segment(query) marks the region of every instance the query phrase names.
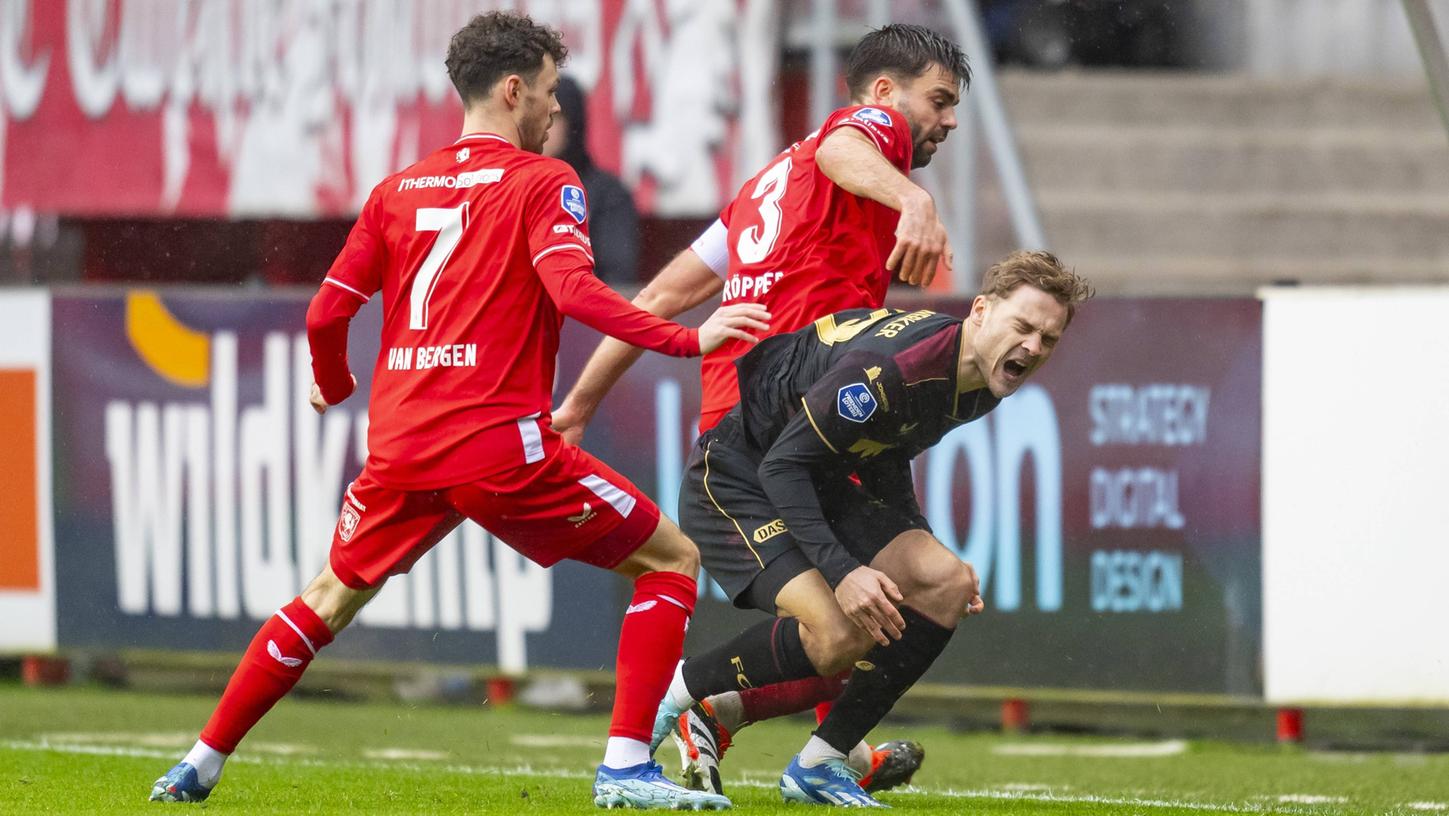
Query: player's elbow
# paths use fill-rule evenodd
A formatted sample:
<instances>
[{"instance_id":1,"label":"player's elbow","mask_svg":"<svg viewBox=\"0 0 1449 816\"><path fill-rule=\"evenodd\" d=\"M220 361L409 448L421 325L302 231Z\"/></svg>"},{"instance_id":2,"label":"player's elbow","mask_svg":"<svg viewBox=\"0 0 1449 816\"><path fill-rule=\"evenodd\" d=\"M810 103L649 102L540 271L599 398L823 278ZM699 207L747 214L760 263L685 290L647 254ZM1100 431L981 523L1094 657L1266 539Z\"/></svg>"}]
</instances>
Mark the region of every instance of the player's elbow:
<instances>
[{"instance_id":1,"label":"player's elbow","mask_svg":"<svg viewBox=\"0 0 1449 816\"><path fill-rule=\"evenodd\" d=\"M335 322L335 316L328 307L326 293L323 289L313 296L309 305L306 315L306 327L309 334L315 333L324 330Z\"/></svg>"},{"instance_id":2,"label":"player's elbow","mask_svg":"<svg viewBox=\"0 0 1449 816\"><path fill-rule=\"evenodd\" d=\"M684 309L679 305L683 299L679 292L671 290L668 284L657 279L644 287L633 300L634 305L650 313L663 317L672 317Z\"/></svg>"},{"instance_id":3,"label":"player's elbow","mask_svg":"<svg viewBox=\"0 0 1449 816\"><path fill-rule=\"evenodd\" d=\"M704 262L690 250L686 250L678 256L641 290L634 300L636 306L658 316L672 318L694 307L720 292L722 288L722 282Z\"/></svg>"},{"instance_id":4,"label":"player's elbow","mask_svg":"<svg viewBox=\"0 0 1449 816\"><path fill-rule=\"evenodd\" d=\"M768 487L783 474L782 463L777 459L768 456L758 465L756 474L758 481L768 491Z\"/></svg>"},{"instance_id":5,"label":"player's elbow","mask_svg":"<svg viewBox=\"0 0 1449 816\"><path fill-rule=\"evenodd\" d=\"M310 301L306 316L306 326L309 334L314 334L348 321L356 311L357 305L351 295L344 293L330 285L323 285Z\"/></svg>"}]
</instances>

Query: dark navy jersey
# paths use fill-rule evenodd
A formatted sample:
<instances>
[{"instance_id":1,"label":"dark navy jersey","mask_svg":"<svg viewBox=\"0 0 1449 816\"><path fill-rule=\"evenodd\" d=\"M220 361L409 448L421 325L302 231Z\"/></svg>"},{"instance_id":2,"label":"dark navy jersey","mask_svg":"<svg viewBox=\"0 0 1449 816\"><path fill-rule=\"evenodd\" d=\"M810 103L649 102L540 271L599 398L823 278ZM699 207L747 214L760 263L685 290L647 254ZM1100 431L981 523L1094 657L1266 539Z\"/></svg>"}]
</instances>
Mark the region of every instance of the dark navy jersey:
<instances>
[{"instance_id":1,"label":"dark navy jersey","mask_svg":"<svg viewBox=\"0 0 1449 816\"><path fill-rule=\"evenodd\" d=\"M737 408L748 443L759 458L760 483L796 540L833 587L859 564L839 543L822 513L816 490L834 480L858 476L862 487L874 497L919 516L909 462L957 426L984 416L1001 401L984 388L958 393L958 366L962 351L961 320L926 310L856 309L829 315L796 332L767 339L738 361L741 401Z\"/></svg>"}]
</instances>

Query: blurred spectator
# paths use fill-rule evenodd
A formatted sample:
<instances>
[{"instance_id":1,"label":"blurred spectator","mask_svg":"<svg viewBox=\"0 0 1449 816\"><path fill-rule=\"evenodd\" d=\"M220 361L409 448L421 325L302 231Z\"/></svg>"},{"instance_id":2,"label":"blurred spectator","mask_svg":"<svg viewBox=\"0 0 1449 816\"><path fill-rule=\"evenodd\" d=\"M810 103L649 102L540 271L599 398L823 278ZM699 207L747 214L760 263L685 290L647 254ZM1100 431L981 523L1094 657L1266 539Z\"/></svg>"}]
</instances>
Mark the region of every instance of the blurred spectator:
<instances>
[{"instance_id":1,"label":"blurred spectator","mask_svg":"<svg viewBox=\"0 0 1449 816\"><path fill-rule=\"evenodd\" d=\"M614 284L638 281L639 218L631 193L617 177L598 167L587 151L587 126L585 98L579 84L569 76L561 77L557 95L561 110L552 123L543 153L566 161L578 174L585 189L589 211L589 224L596 274L608 283Z\"/></svg>"}]
</instances>

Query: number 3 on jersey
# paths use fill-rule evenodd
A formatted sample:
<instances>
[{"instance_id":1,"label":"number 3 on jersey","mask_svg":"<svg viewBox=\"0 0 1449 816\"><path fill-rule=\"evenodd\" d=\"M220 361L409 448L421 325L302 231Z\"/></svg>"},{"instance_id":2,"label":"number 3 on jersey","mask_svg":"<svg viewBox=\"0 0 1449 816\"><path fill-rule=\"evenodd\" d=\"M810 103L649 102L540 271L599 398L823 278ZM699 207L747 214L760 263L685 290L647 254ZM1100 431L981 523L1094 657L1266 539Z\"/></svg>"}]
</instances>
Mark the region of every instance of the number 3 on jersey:
<instances>
[{"instance_id":1,"label":"number 3 on jersey","mask_svg":"<svg viewBox=\"0 0 1449 816\"><path fill-rule=\"evenodd\" d=\"M762 262L772 251L780 233L782 213L778 203L785 193L792 162L790 157L786 156L761 175L751 195L751 200L760 200L759 209L762 226L750 226L743 231L736 245L737 255L741 263L750 264Z\"/></svg>"},{"instance_id":2,"label":"number 3 on jersey","mask_svg":"<svg viewBox=\"0 0 1449 816\"><path fill-rule=\"evenodd\" d=\"M415 274L410 293L410 330L422 330L428 327L428 303L444 266L461 239L467 220L467 202L456 208L419 208L416 212L416 232L438 232L432 247Z\"/></svg>"}]
</instances>

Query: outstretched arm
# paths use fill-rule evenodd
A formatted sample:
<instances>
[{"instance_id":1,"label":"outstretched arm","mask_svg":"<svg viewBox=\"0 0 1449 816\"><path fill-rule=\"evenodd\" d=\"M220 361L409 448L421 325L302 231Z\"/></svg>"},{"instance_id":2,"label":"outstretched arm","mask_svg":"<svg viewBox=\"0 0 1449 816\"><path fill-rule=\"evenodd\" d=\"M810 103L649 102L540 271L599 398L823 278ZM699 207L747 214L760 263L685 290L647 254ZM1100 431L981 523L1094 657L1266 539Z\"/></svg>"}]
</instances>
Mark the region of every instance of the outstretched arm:
<instances>
[{"instance_id":1,"label":"outstretched arm","mask_svg":"<svg viewBox=\"0 0 1449 816\"><path fill-rule=\"evenodd\" d=\"M718 295L723 286L722 274L728 258L723 253L723 225L718 220L693 246L679 253L659 273L633 300L634 305L652 314L665 318L672 318ZM580 444L585 427L606 395L642 353L641 349L607 336L591 356L577 381L553 415L553 427L571 444Z\"/></svg>"}]
</instances>

